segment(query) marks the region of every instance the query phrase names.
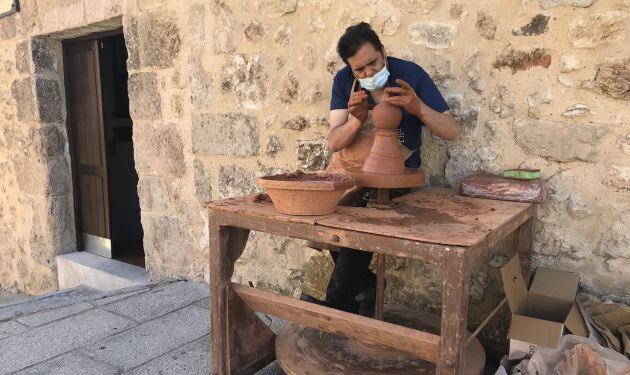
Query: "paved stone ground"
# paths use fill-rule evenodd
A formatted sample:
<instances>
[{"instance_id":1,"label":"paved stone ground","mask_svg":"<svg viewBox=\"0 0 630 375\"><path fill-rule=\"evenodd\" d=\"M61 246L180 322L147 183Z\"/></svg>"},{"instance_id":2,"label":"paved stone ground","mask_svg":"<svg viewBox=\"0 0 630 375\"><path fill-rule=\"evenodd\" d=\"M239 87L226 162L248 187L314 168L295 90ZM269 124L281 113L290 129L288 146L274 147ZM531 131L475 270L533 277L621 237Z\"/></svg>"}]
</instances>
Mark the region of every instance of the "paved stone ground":
<instances>
[{"instance_id":1,"label":"paved stone ground","mask_svg":"<svg viewBox=\"0 0 630 375\"><path fill-rule=\"evenodd\" d=\"M211 363L209 329L209 290L206 284L178 281L170 281L111 292L101 292L88 288L80 287L25 301L0 305L0 374L101 375L183 375L209 374ZM284 374L275 361L257 374L271 375ZM275 319L271 327L278 330L284 323Z\"/></svg>"}]
</instances>

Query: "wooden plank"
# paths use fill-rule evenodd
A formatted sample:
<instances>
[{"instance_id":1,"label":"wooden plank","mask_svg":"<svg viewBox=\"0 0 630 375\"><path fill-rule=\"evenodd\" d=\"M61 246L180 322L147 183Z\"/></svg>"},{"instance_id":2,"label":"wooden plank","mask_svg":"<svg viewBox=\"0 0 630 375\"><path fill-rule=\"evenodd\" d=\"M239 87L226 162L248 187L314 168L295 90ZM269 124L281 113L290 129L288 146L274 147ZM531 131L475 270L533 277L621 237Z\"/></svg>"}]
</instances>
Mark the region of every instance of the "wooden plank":
<instances>
[{"instance_id":1,"label":"wooden plank","mask_svg":"<svg viewBox=\"0 0 630 375\"><path fill-rule=\"evenodd\" d=\"M230 346L230 368L232 374L253 374L275 360L275 333L266 325L261 320L244 302L237 294L230 290L229 296L228 315L228 319Z\"/></svg>"},{"instance_id":2,"label":"wooden plank","mask_svg":"<svg viewBox=\"0 0 630 375\"><path fill-rule=\"evenodd\" d=\"M294 238L298 238L337 246L414 259L418 259L435 264L440 263L445 247L438 244L430 244L374 234L357 232L350 230L342 230L323 226L281 221L262 217L252 217L230 212L217 212L210 206L211 215L223 225L236 227Z\"/></svg>"},{"instance_id":3,"label":"wooden plank","mask_svg":"<svg viewBox=\"0 0 630 375\"><path fill-rule=\"evenodd\" d=\"M489 249L493 247L508 236L526 222L535 217L536 206L532 205L526 210L520 212L510 220L503 223L497 229L490 233L479 242L469 247L468 248L469 255L474 258L482 254Z\"/></svg>"},{"instance_id":4,"label":"wooden plank","mask_svg":"<svg viewBox=\"0 0 630 375\"><path fill-rule=\"evenodd\" d=\"M336 214L317 220L317 224L334 228L352 230L367 233L376 233L386 236L453 246L471 246L480 242L502 226L515 220L525 211L531 210L532 204L465 197L457 195L452 189L430 188L394 199L393 204L387 208L375 206L365 208L351 207L338 207Z\"/></svg>"},{"instance_id":5,"label":"wooden plank","mask_svg":"<svg viewBox=\"0 0 630 375\"><path fill-rule=\"evenodd\" d=\"M248 231L241 229L221 226L210 215L209 226L210 267L211 309L211 338L213 361L213 374L224 375L230 374L240 368L232 368L232 355L239 357L239 353L230 352L240 346L236 341L239 336L235 336L230 330L231 324L237 325L247 319L236 304L230 300L229 284L233 271L234 263L243 252L248 238ZM233 322L230 322L230 304L236 312L231 318Z\"/></svg>"},{"instance_id":6,"label":"wooden plank","mask_svg":"<svg viewBox=\"0 0 630 375\"><path fill-rule=\"evenodd\" d=\"M252 309L324 331L342 335L352 339L363 340L397 349L431 362L437 362L439 336L349 313L283 296L238 284L232 283L232 288L245 302Z\"/></svg>"},{"instance_id":7,"label":"wooden plank","mask_svg":"<svg viewBox=\"0 0 630 375\"><path fill-rule=\"evenodd\" d=\"M385 278L385 266L386 254L378 254L377 257L377 268L376 266L377 274L376 272L377 277L375 309L375 319L379 320L383 320L384 312L384 300Z\"/></svg>"},{"instance_id":8,"label":"wooden plank","mask_svg":"<svg viewBox=\"0 0 630 375\"><path fill-rule=\"evenodd\" d=\"M529 285L530 271L530 267L531 255L533 246L534 226L534 219L535 218L531 217L518 228L518 233L517 237L518 245L518 252L520 259L521 267L525 282Z\"/></svg>"},{"instance_id":9,"label":"wooden plank","mask_svg":"<svg viewBox=\"0 0 630 375\"><path fill-rule=\"evenodd\" d=\"M465 253L452 251L443 260L443 285L441 331L441 337L438 360L436 364L436 374L441 375L457 375L465 373L465 341L467 334L466 328L467 322L467 312L470 278L470 259Z\"/></svg>"},{"instance_id":10,"label":"wooden plank","mask_svg":"<svg viewBox=\"0 0 630 375\"><path fill-rule=\"evenodd\" d=\"M323 218L330 215L320 216L315 215L299 216L282 214L276 211L272 203L267 201L262 201L256 198L257 194L229 198L221 200L213 201L208 204L208 208L218 212L234 213L245 216L254 217L259 217L277 220L283 222L295 222L315 225L318 219Z\"/></svg>"}]
</instances>

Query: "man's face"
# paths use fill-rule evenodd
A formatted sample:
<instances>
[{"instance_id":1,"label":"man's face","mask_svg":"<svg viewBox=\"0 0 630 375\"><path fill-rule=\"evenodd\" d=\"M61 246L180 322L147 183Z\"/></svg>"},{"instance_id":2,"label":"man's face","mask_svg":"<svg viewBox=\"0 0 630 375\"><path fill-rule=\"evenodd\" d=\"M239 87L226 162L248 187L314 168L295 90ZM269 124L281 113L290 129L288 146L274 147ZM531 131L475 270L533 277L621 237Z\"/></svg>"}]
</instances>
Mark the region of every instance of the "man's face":
<instances>
[{"instance_id":1,"label":"man's face","mask_svg":"<svg viewBox=\"0 0 630 375\"><path fill-rule=\"evenodd\" d=\"M385 66L386 55L384 50L381 52L375 49L371 43L367 42L357 51L357 53L348 59L348 64L357 78L368 78L373 76Z\"/></svg>"}]
</instances>

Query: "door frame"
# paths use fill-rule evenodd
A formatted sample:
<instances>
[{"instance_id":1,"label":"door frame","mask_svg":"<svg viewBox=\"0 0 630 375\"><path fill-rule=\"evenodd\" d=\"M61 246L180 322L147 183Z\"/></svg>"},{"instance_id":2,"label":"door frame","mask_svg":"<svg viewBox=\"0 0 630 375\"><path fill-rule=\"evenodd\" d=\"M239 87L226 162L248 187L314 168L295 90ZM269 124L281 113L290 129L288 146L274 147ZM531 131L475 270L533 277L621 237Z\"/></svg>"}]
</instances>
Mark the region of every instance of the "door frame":
<instances>
[{"instance_id":1,"label":"door frame","mask_svg":"<svg viewBox=\"0 0 630 375\"><path fill-rule=\"evenodd\" d=\"M82 213L79 192L79 173L78 169L79 165L75 130L72 125L74 121L72 110L70 110L71 100L69 87L70 75L67 68L67 51L66 46L78 43L93 40L97 40L106 37L124 34L122 27L116 29L107 31L94 33L75 38L62 40L63 67L66 108L66 132L68 136L72 177L72 192L74 204L74 217L76 242L78 251L85 251L85 243L83 227L81 220ZM99 120L104 128L103 109L101 83L100 54L96 62L96 78L98 85L98 89L97 96L98 100ZM109 231L109 189L106 187L107 207L106 223ZM106 158L106 141L104 138L102 151ZM106 254L98 254L112 258L111 243L111 237L110 242L109 256ZM108 167L106 164L106 171Z\"/></svg>"}]
</instances>

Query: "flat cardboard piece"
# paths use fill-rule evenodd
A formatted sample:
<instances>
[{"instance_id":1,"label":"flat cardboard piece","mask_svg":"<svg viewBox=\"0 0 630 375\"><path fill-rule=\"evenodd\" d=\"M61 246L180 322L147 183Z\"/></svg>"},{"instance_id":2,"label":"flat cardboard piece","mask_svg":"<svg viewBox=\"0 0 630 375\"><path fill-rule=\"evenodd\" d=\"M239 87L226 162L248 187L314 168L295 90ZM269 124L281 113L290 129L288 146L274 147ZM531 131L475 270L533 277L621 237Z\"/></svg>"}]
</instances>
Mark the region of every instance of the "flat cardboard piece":
<instances>
[{"instance_id":1,"label":"flat cardboard piece","mask_svg":"<svg viewBox=\"0 0 630 375\"><path fill-rule=\"evenodd\" d=\"M589 337L589 331L587 326L585 320L582 315L579 308L575 302L565 321L565 324L567 328L572 334L584 337Z\"/></svg>"},{"instance_id":2,"label":"flat cardboard piece","mask_svg":"<svg viewBox=\"0 0 630 375\"><path fill-rule=\"evenodd\" d=\"M520 263L519 255L517 254L506 264L501 268L501 272L505 294L512 312L518 311L525 302L527 291L527 287L523 278Z\"/></svg>"}]
</instances>

